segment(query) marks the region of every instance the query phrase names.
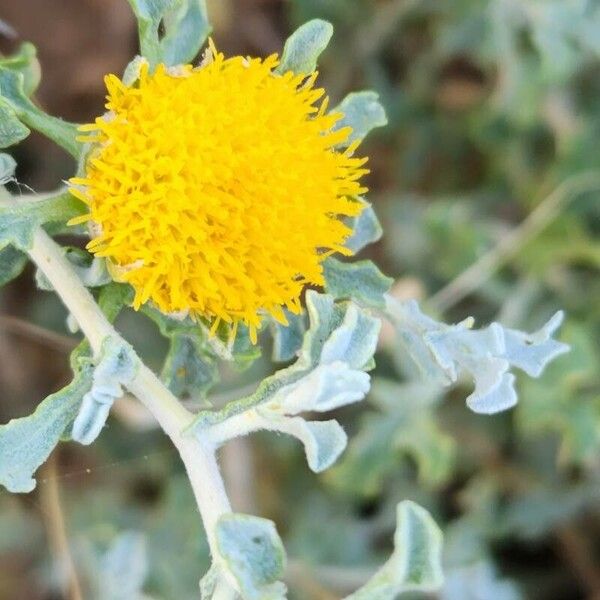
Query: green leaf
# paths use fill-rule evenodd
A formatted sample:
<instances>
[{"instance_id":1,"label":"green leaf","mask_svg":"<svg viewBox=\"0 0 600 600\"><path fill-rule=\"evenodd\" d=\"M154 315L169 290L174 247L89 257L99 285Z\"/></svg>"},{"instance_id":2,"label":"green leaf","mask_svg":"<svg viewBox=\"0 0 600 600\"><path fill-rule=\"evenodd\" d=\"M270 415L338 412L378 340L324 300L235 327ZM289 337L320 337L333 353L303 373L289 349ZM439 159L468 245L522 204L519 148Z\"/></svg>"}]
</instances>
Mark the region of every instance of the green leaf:
<instances>
[{"instance_id":1,"label":"green leaf","mask_svg":"<svg viewBox=\"0 0 600 600\"><path fill-rule=\"evenodd\" d=\"M162 62L169 66L189 62L196 56L211 30L208 19L205 0L128 0L137 18L141 53L149 62L152 67ZM160 35L161 26L164 31L164 37Z\"/></svg>"},{"instance_id":2,"label":"green leaf","mask_svg":"<svg viewBox=\"0 0 600 600\"><path fill-rule=\"evenodd\" d=\"M411 501L404 501L397 505L397 527L394 537L394 551L391 557L379 571L360 589L346 598L346 600L392 600L405 592L431 592L440 588L443 581L441 565L442 533L427 511Z\"/></svg>"},{"instance_id":3,"label":"green leaf","mask_svg":"<svg viewBox=\"0 0 600 600\"><path fill-rule=\"evenodd\" d=\"M356 254L366 246L377 241L381 238L383 231L378 219L371 205L360 197L360 202L366 205L359 216L354 219L351 224L353 232L347 240L344 245Z\"/></svg>"},{"instance_id":4,"label":"green leaf","mask_svg":"<svg viewBox=\"0 0 600 600\"><path fill-rule=\"evenodd\" d=\"M300 417L285 417L273 420L273 429L293 436L300 440L304 446L307 462L312 472L321 473L335 463L346 447L348 438L342 427L336 420L320 421L308 421Z\"/></svg>"},{"instance_id":5,"label":"green leaf","mask_svg":"<svg viewBox=\"0 0 600 600\"><path fill-rule=\"evenodd\" d=\"M37 56L37 51L34 45L25 41L19 48L16 53L4 58L0 59L0 67L10 69L23 75L23 90L26 96L31 97L38 87L41 79L41 68Z\"/></svg>"},{"instance_id":6,"label":"green leaf","mask_svg":"<svg viewBox=\"0 0 600 600\"><path fill-rule=\"evenodd\" d=\"M380 308L385 307L384 295L388 292L394 280L384 275L373 262L367 260L349 263L344 263L330 256L323 264L326 291L337 299L352 299L365 306Z\"/></svg>"},{"instance_id":7,"label":"green leaf","mask_svg":"<svg viewBox=\"0 0 600 600\"><path fill-rule=\"evenodd\" d=\"M161 379L176 396L204 397L208 391L218 379L218 372L213 355L209 353L205 343L198 337L180 333L176 333L170 337L170 347L162 370Z\"/></svg>"},{"instance_id":8,"label":"green leaf","mask_svg":"<svg viewBox=\"0 0 600 600\"><path fill-rule=\"evenodd\" d=\"M163 62L168 65L176 65L191 62L199 52L212 28L209 24L205 0L186 0L173 10L167 13L164 18L165 35L161 41L162 55Z\"/></svg>"},{"instance_id":9,"label":"green leaf","mask_svg":"<svg viewBox=\"0 0 600 600\"><path fill-rule=\"evenodd\" d=\"M344 317L351 307L350 303L334 304L332 297L309 290L305 297L311 325L305 336L298 360L292 365L263 380L254 394L236 401L229 402L223 409L216 411L201 411L197 416L192 426L199 431L214 424L220 423L233 416L268 402L283 388L298 382L307 375L319 364L327 342L336 329L340 328L344 322ZM328 352L333 356L340 351L342 356L346 354L364 358L364 350L356 351L352 345L348 346L347 323L344 327L344 334ZM365 339L362 334L355 339L350 331L350 338L357 342ZM369 322L360 319L361 328ZM333 358L333 360L343 360L343 358ZM367 348L373 346L368 342ZM355 324L359 325L358 317ZM367 333L368 326L363 330Z\"/></svg>"},{"instance_id":10,"label":"green leaf","mask_svg":"<svg viewBox=\"0 0 600 600\"><path fill-rule=\"evenodd\" d=\"M15 419L0 427L0 483L12 492L31 492L35 487L34 472L48 457L76 416L81 400L91 387L93 370L91 364L81 366L71 383L61 390L49 396L41 402L34 413L27 417Z\"/></svg>"},{"instance_id":11,"label":"green leaf","mask_svg":"<svg viewBox=\"0 0 600 600\"><path fill-rule=\"evenodd\" d=\"M0 250L10 244L21 250L26 251L31 248L35 228L46 223L59 222L63 223L75 216L82 214L86 208L67 191L59 195L41 201L21 201L15 197L15 202L9 206L0 206Z\"/></svg>"},{"instance_id":12,"label":"green leaf","mask_svg":"<svg viewBox=\"0 0 600 600\"><path fill-rule=\"evenodd\" d=\"M84 396L71 431L72 438L82 444L87 445L93 442L98 436L103 428L114 401L123 395L122 386L133 380L137 371L139 360L130 346L124 341L108 337L103 340L100 356L93 372L91 388Z\"/></svg>"},{"instance_id":13,"label":"green leaf","mask_svg":"<svg viewBox=\"0 0 600 600\"><path fill-rule=\"evenodd\" d=\"M220 517L216 525L215 535L219 556L219 565L236 583L236 587L245 600L276 600L285 598L285 586L277 580L283 576L285 565L285 550L273 523L266 519L244 514L229 513Z\"/></svg>"},{"instance_id":14,"label":"green leaf","mask_svg":"<svg viewBox=\"0 0 600 600\"><path fill-rule=\"evenodd\" d=\"M77 126L47 114L39 108L29 99L25 89L26 82L23 72L0 66L0 95L4 101L3 104L8 103L20 121L30 128L38 131L63 148L75 158L79 158L83 145L76 140L77 135ZM24 135L25 130L21 128L21 135Z\"/></svg>"},{"instance_id":15,"label":"green leaf","mask_svg":"<svg viewBox=\"0 0 600 600\"><path fill-rule=\"evenodd\" d=\"M296 315L284 309L288 324L284 325L273 320L271 323L271 328L273 339L273 345L272 360L275 362L286 362L294 358L302 345L303 336L306 329L305 323L304 314Z\"/></svg>"},{"instance_id":16,"label":"green leaf","mask_svg":"<svg viewBox=\"0 0 600 600\"><path fill-rule=\"evenodd\" d=\"M11 246L8 246L0 250L0 286L4 285L20 275L28 261L27 255Z\"/></svg>"},{"instance_id":17,"label":"green leaf","mask_svg":"<svg viewBox=\"0 0 600 600\"><path fill-rule=\"evenodd\" d=\"M5 148L16 144L23 140L30 134L30 130L24 125L20 121L16 113L9 104L0 98L0 148Z\"/></svg>"},{"instance_id":18,"label":"green leaf","mask_svg":"<svg viewBox=\"0 0 600 600\"><path fill-rule=\"evenodd\" d=\"M287 39L283 51L280 64L277 68L277 72L284 74L289 71L300 74L310 74L316 69L317 59L327 46L333 34L333 26L328 22L318 19L314 19L301 26Z\"/></svg>"},{"instance_id":19,"label":"green leaf","mask_svg":"<svg viewBox=\"0 0 600 600\"><path fill-rule=\"evenodd\" d=\"M347 95L338 106L334 108L331 112L336 113L341 113L345 116L336 123L335 130L345 127L351 127L352 132L348 138L344 143L345 147L358 140L364 139L372 129L384 126L388 123L385 111L383 107L380 103L378 94L374 91L366 90L367 91L354 92Z\"/></svg>"}]
</instances>

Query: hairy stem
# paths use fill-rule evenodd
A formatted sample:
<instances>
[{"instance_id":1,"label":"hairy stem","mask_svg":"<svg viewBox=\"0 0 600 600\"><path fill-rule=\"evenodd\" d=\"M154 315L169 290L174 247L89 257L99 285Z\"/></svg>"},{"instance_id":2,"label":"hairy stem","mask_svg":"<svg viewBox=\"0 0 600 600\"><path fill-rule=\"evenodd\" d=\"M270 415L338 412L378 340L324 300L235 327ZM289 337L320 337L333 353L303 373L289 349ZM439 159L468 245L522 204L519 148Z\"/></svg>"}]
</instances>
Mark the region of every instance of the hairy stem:
<instances>
[{"instance_id":1,"label":"hairy stem","mask_svg":"<svg viewBox=\"0 0 600 600\"><path fill-rule=\"evenodd\" d=\"M220 516L232 511L218 467L213 446L184 431L194 417L139 358L139 365L135 378L127 387L150 411L177 448L186 468L203 521L213 557L216 553L214 533L216 522ZM40 227L35 233L33 245L29 252L31 258L47 278L88 339L95 355L99 354L103 340L107 337L122 339L102 312L89 291L85 288L57 245Z\"/></svg>"}]
</instances>

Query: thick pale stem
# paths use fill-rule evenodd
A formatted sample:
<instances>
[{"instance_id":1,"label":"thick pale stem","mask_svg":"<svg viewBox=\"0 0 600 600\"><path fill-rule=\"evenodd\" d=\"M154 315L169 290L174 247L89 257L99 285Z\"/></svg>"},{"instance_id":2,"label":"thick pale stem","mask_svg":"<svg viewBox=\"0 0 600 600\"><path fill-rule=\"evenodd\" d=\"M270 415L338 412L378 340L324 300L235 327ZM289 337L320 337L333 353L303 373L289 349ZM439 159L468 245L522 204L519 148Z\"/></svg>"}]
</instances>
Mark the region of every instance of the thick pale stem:
<instances>
[{"instance_id":1,"label":"thick pale stem","mask_svg":"<svg viewBox=\"0 0 600 600\"><path fill-rule=\"evenodd\" d=\"M222 514L232 512L218 467L213 447L184 431L194 417L147 367L140 360L136 377L127 387L152 413L162 428L176 446L184 463L206 529L211 552L215 557L215 545L214 534L216 522ZM40 228L35 232L33 246L29 252L30 256L52 285L54 289L73 316L90 343L95 354L99 354L103 340L108 336L122 338L106 318L89 292L83 285L62 252L60 247Z\"/></svg>"}]
</instances>

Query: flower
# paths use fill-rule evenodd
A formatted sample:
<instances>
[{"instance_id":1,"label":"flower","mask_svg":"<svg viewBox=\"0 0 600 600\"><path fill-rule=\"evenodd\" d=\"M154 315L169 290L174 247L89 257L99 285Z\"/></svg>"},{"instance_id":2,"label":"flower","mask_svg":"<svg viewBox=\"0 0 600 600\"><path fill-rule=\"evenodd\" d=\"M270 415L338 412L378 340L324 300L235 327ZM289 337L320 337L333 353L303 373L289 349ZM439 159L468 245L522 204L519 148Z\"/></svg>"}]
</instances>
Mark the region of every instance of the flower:
<instances>
[{"instance_id":1,"label":"flower","mask_svg":"<svg viewBox=\"0 0 600 600\"><path fill-rule=\"evenodd\" d=\"M359 183L367 159L353 157L357 142L343 149L352 128L335 126L342 114L326 112L328 100L323 90L314 87L317 74L276 73L277 54L264 59L237 56L227 59L212 46L200 68L184 65L172 69L159 64L153 73L143 62L137 82L129 87L113 74L106 77L108 113L80 129L86 133L81 139L92 144L83 177L70 179L72 193L88 205L89 212L71 223L90 221L91 240L87 247L97 257L106 257L114 278L133 285L135 309L150 301L164 313L181 313L211 321L214 332L222 321L229 323L233 337L240 321L248 326L254 341L262 316L268 314L285 325L284 307L296 314L301 310L300 297L305 284L324 285L322 261L333 253L352 254L343 245L351 230L341 218L359 215L364 205L355 197L366 191Z\"/></svg>"}]
</instances>

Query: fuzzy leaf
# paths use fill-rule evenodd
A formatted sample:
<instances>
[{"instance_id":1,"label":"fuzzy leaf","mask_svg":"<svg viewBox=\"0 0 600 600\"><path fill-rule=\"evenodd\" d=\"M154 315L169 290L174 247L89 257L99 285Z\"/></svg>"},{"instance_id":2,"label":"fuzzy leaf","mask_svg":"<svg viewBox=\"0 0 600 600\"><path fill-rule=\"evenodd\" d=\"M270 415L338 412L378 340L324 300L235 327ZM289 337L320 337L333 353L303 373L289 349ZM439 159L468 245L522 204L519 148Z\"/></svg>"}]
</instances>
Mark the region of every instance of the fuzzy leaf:
<instances>
[{"instance_id":1,"label":"fuzzy leaf","mask_svg":"<svg viewBox=\"0 0 600 600\"><path fill-rule=\"evenodd\" d=\"M37 50L33 44L26 42L21 44L17 52L9 56L0 59L0 67L9 69L19 73L23 76L23 91L27 97L31 97L38 87L41 79L41 70L39 62L37 59Z\"/></svg>"},{"instance_id":2,"label":"fuzzy leaf","mask_svg":"<svg viewBox=\"0 0 600 600\"><path fill-rule=\"evenodd\" d=\"M361 201L365 206L361 213L352 221L352 233L346 241L344 245L355 253L357 253L366 246L377 241L381 238L383 231L378 219L371 205L361 198Z\"/></svg>"},{"instance_id":3,"label":"fuzzy leaf","mask_svg":"<svg viewBox=\"0 0 600 600\"><path fill-rule=\"evenodd\" d=\"M442 535L438 527L426 510L410 501L404 501L397 505L397 527L394 538L394 551L387 563L360 589L346 598L346 600L392 600L403 593L416 591L431 592L440 588L443 581L441 565Z\"/></svg>"},{"instance_id":4,"label":"fuzzy leaf","mask_svg":"<svg viewBox=\"0 0 600 600\"><path fill-rule=\"evenodd\" d=\"M75 158L79 158L82 146L76 139L77 131L76 125L48 115L39 108L29 99L25 89L26 81L23 72L0 66L0 95L3 99L2 105L8 104L20 121L29 128L37 130L63 148ZM21 136L25 130L21 128Z\"/></svg>"},{"instance_id":5,"label":"fuzzy leaf","mask_svg":"<svg viewBox=\"0 0 600 600\"><path fill-rule=\"evenodd\" d=\"M107 338L103 343L99 361L93 372L91 389L85 394L79 411L73 424L71 435L74 440L85 445L92 443L100 433L106 421L111 407L115 400L121 397L123 393L122 386L132 380L137 370L137 359L132 349L126 343Z\"/></svg>"},{"instance_id":6,"label":"fuzzy leaf","mask_svg":"<svg viewBox=\"0 0 600 600\"><path fill-rule=\"evenodd\" d=\"M5 148L17 144L28 136L31 131L24 125L23 125L10 105L6 102L0 100L0 148Z\"/></svg>"},{"instance_id":7,"label":"fuzzy leaf","mask_svg":"<svg viewBox=\"0 0 600 600\"><path fill-rule=\"evenodd\" d=\"M287 39L283 51L280 64L277 68L278 73L285 73L289 71L296 73L310 74L315 70L317 63L317 59L327 46L333 34L333 26L328 22L318 19L314 19L302 25Z\"/></svg>"},{"instance_id":8,"label":"fuzzy leaf","mask_svg":"<svg viewBox=\"0 0 600 600\"><path fill-rule=\"evenodd\" d=\"M8 423L0 426L0 483L12 492L31 492L36 486L32 475L46 459L63 436L65 431L76 415L83 396L89 391L92 383L92 365L83 365L70 384L61 390L49 396L41 402L34 413L30 416L12 420Z\"/></svg>"},{"instance_id":9,"label":"fuzzy leaf","mask_svg":"<svg viewBox=\"0 0 600 600\"><path fill-rule=\"evenodd\" d=\"M323 265L326 291L337 299L352 299L365 306L380 308L385 306L384 294L388 292L393 282L391 278L384 276L373 262L367 260L349 263L345 263L331 257L324 261Z\"/></svg>"},{"instance_id":10,"label":"fuzzy leaf","mask_svg":"<svg viewBox=\"0 0 600 600\"><path fill-rule=\"evenodd\" d=\"M379 100L379 96L375 91L366 90L368 91L353 92L347 95L338 106L331 111L334 113L341 113L345 116L336 123L335 130L347 127L351 128L352 132L348 138L344 143L345 147L358 140L364 139L373 129L387 125L387 119L385 111Z\"/></svg>"},{"instance_id":11,"label":"fuzzy leaf","mask_svg":"<svg viewBox=\"0 0 600 600\"><path fill-rule=\"evenodd\" d=\"M323 345L321 356L321 363L328 364L338 361L346 362L352 369L361 369L366 370L375 352L381 325L381 321L358 309L357 305L349 304L343 321L339 327L334 330Z\"/></svg>"},{"instance_id":12,"label":"fuzzy leaf","mask_svg":"<svg viewBox=\"0 0 600 600\"><path fill-rule=\"evenodd\" d=\"M533 376L538 376L546 365L556 357L568 351L568 346L551 338L562 320L562 313L555 314L546 325L533 334L507 329L496 322L481 330L471 329L472 320L468 319L456 325L448 325L437 322L424 315L414 301L401 303L388 297L388 313L398 332L398 339L403 348L411 357L424 376L445 385L456 382L461 372L467 372L473 379L476 388L467 399L467 405L477 413L490 414L508 409L517 403L517 395L514 387L515 377L508 369L518 367Z\"/></svg>"},{"instance_id":13,"label":"fuzzy leaf","mask_svg":"<svg viewBox=\"0 0 600 600\"><path fill-rule=\"evenodd\" d=\"M162 371L161 378L173 393L178 396L188 395L192 397L204 396L218 379L218 372L212 355L208 354L204 345L198 337L179 333L171 336L169 350Z\"/></svg>"},{"instance_id":14,"label":"fuzzy leaf","mask_svg":"<svg viewBox=\"0 0 600 600\"><path fill-rule=\"evenodd\" d=\"M30 202L24 202L15 197L15 204L8 206L0 206L0 250L10 244L21 250L28 251L33 241L33 234L36 227L45 223L58 222L65 222L72 217L82 213L83 209L80 202L67 192L45 200Z\"/></svg>"},{"instance_id":15,"label":"fuzzy leaf","mask_svg":"<svg viewBox=\"0 0 600 600\"><path fill-rule=\"evenodd\" d=\"M340 361L347 362L353 369L361 369L369 363L375 348L376 334L379 328L379 321L367 315L350 303L335 304L332 297L311 291L305 295L310 322L310 327L305 336L298 360L292 365L263 380L254 394L245 398L228 403L226 407L218 411L201 411L197 416L193 425L199 430L222 422L229 418L272 401L280 390L297 382L307 375L321 363Z\"/></svg>"},{"instance_id":16,"label":"fuzzy leaf","mask_svg":"<svg viewBox=\"0 0 600 600\"><path fill-rule=\"evenodd\" d=\"M307 421L299 416L288 418L274 419L272 429L291 435L299 439L304 445L308 465L313 472L319 473L330 467L338 458L344 450L347 444L347 436L343 429L336 420L320 421Z\"/></svg>"},{"instance_id":17,"label":"fuzzy leaf","mask_svg":"<svg viewBox=\"0 0 600 600\"><path fill-rule=\"evenodd\" d=\"M236 588L245 600L276 600L285 598L285 586L277 580L282 577L285 566L285 550L273 523L269 520L249 515L231 513L221 516L216 525L215 537L219 555L219 565L236 584Z\"/></svg>"},{"instance_id":18,"label":"fuzzy leaf","mask_svg":"<svg viewBox=\"0 0 600 600\"><path fill-rule=\"evenodd\" d=\"M10 246L0 249L0 286L4 285L19 276L26 265L28 260L27 255Z\"/></svg>"},{"instance_id":19,"label":"fuzzy leaf","mask_svg":"<svg viewBox=\"0 0 600 600\"><path fill-rule=\"evenodd\" d=\"M287 362L296 356L302 345L303 336L306 329L304 315L297 315L283 309L288 322L287 326L272 320L271 327L273 338L273 347L272 360L275 362Z\"/></svg>"},{"instance_id":20,"label":"fuzzy leaf","mask_svg":"<svg viewBox=\"0 0 600 600\"><path fill-rule=\"evenodd\" d=\"M190 62L195 58L210 32L212 28L209 24L205 0L185 0L171 11L166 13L164 19L165 34L161 41L161 53L163 62L168 65L176 65Z\"/></svg>"}]
</instances>

